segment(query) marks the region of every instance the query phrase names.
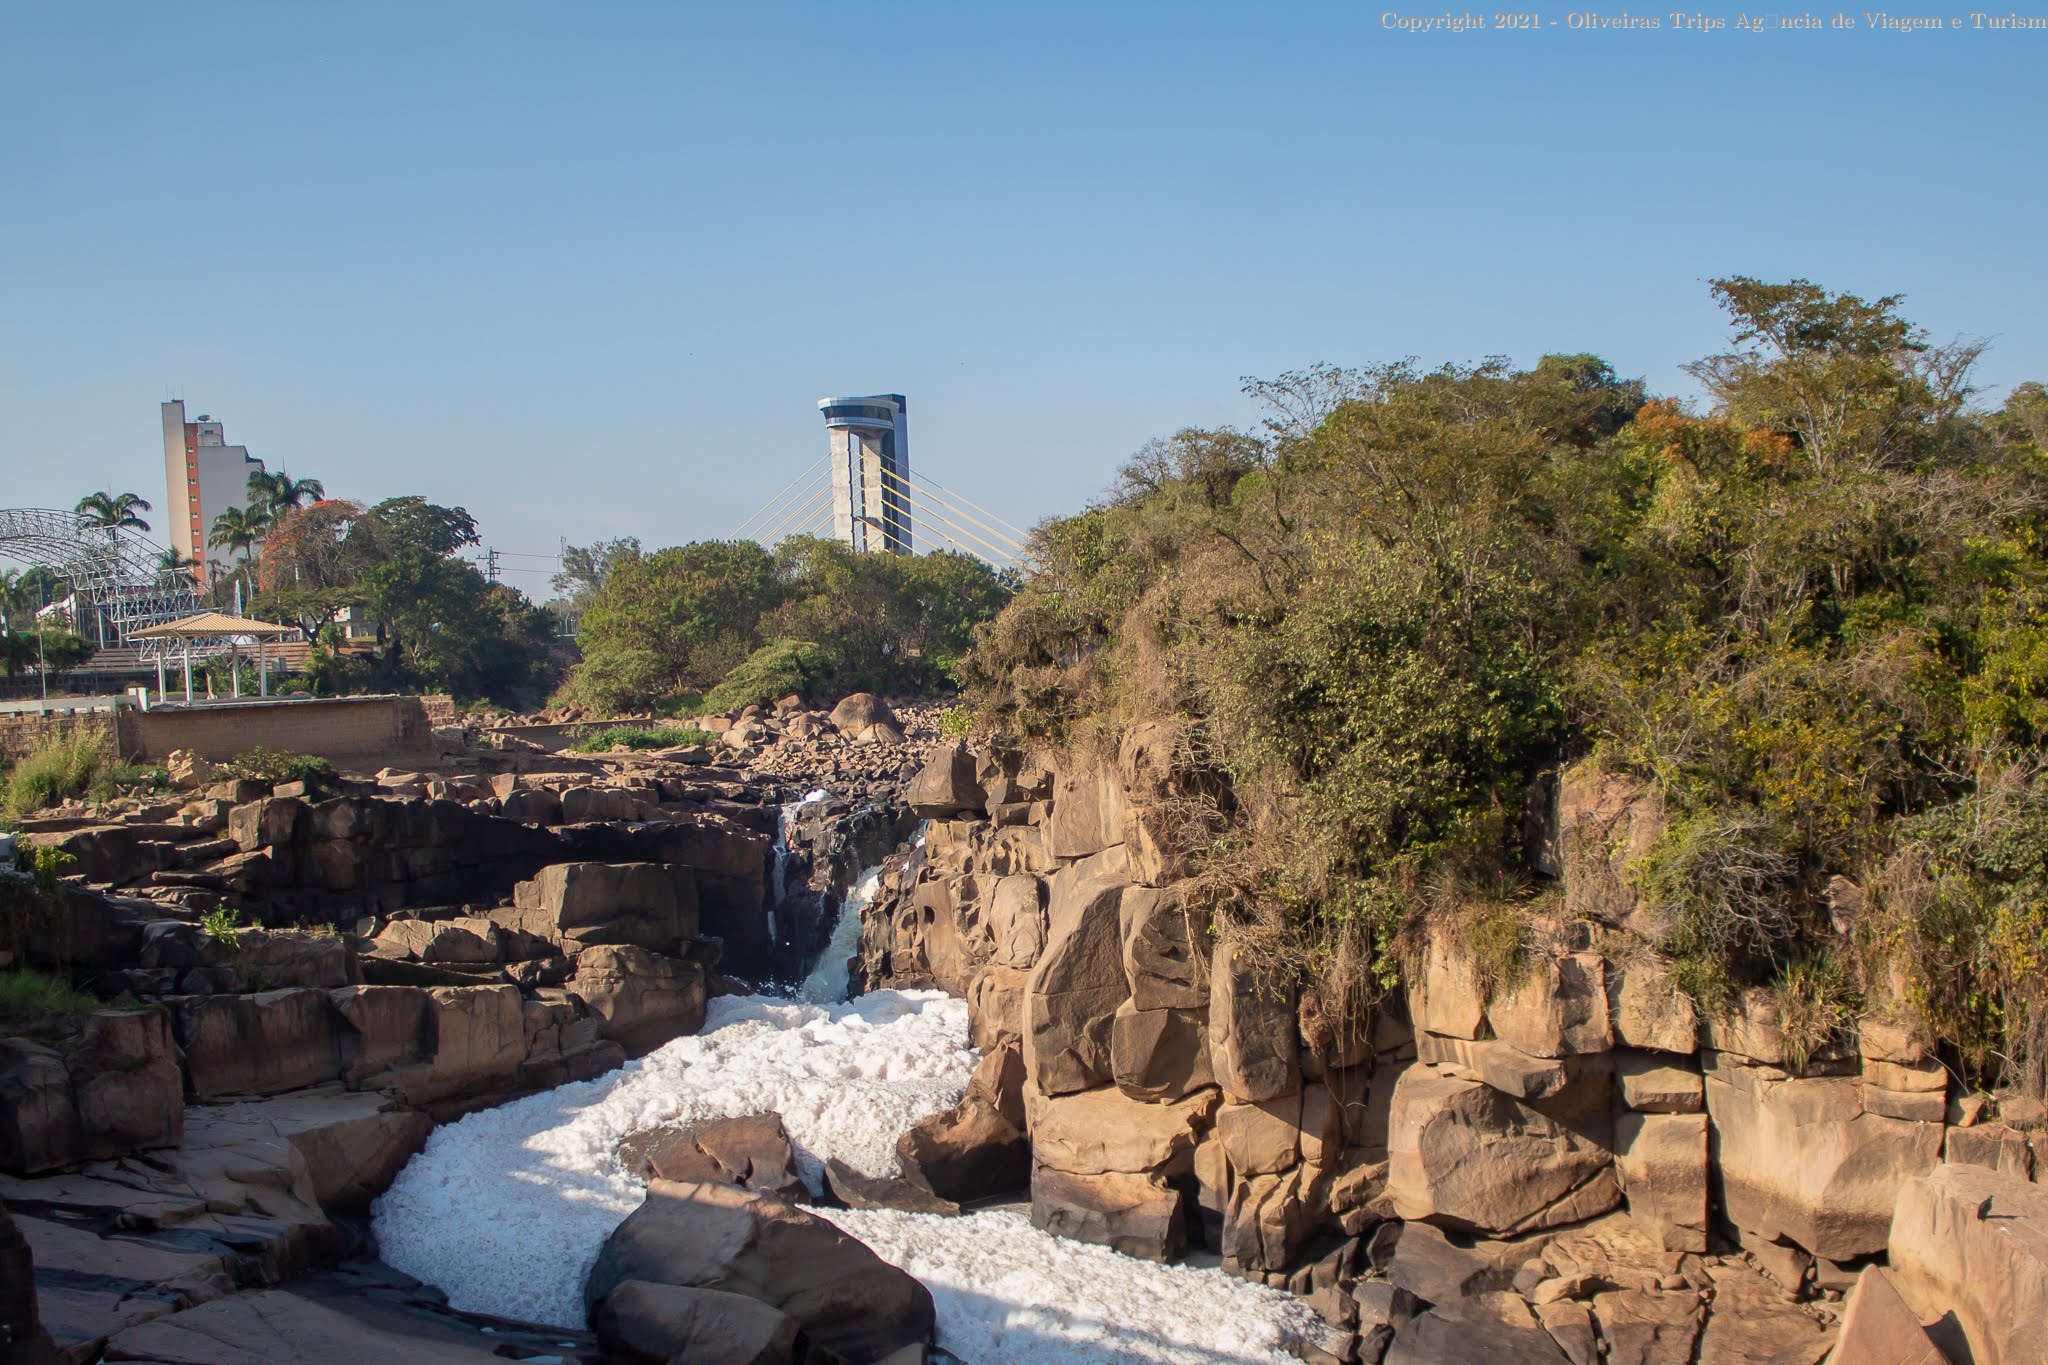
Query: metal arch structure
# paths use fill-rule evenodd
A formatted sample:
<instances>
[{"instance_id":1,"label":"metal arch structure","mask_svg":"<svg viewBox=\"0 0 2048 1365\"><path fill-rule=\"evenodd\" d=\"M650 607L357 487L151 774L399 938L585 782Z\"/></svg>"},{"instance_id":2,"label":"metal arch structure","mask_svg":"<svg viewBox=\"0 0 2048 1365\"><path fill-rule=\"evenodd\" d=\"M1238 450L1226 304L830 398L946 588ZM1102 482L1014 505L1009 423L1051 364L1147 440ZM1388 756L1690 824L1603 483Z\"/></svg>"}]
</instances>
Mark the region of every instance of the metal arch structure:
<instances>
[{"instance_id":1,"label":"metal arch structure","mask_svg":"<svg viewBox=\"0 0 2048 1365\"><path fill-rule=\"evenodd\" d=\"M190 616L202 608L197 587L187 575L167 575L162 568L165 549L129 528L110 530L84 525L72 511L29 508L0 510L0 558L45 567L66 578L80 601L75 628L101 648L128 646L130 632Z\"/></svg>"}]
</instances>

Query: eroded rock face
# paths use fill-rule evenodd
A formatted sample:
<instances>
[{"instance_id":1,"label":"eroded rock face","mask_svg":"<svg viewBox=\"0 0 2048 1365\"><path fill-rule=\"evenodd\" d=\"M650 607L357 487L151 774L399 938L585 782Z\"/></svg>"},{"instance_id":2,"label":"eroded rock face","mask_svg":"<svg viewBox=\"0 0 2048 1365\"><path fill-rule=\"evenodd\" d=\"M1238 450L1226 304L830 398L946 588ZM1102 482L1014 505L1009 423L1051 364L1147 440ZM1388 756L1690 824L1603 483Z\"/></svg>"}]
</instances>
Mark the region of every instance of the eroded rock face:
<instances>
[{"instance_id":1,"label":"eroded rock face","mask_svg":"<svg viewBox=\"0 0 2048 1365\"><path fill-rule=\"evenodd\" d=\"M1158 1261L1177 1260L1187 1245L1182 1196L1157 1175L1116 1172L1077 1175L1043 1166L1034 1166L1031 1182L1033 1225L1055 1235L1106 1246L1137 1258Z\"/></svg>"},{"instance_id":2,"label":"eroded rock face","mask_svg":"<svg viewBox=\"0 0 2048 1365\"><path fill-rule=\"evenodd\" d=\"M1706 1252L1709 1192L1708 1123L1704 1113L1622 1113L1615 1118L1615 1169L1630 1214L1642 1230L1668 1250L1701 1253Z\"/></svg>"},{"instance_id":3,"label":"eroded rock face","mask_svg":"<svg viewBox=\"0 0 2048 1365\"><path fill-rule=\"evenodd\" d=\"M1389 1195L1399 1216L1500 1233L1525 1231L1577 1221L1614 1207L1620 1198L1608 1152L1596 1142L1535 1108L1476 1082L1448 1077L1425 1066L1405 1070L1393 1091L1389 1139Z\"/></svg>"},{"instance_id":4,"label":"eroded rock face","mask_svg":"<svg viewBox=\"0 0 2048 1365\"><path fill-rule=\"evenodd\" d=\"M1893 1285L1921 1322L1934 1322L1929 1334L1954 1360L1972 1360L1977 1365L2033 1365L2048 1358L2041 1325L2048 1322L2048 1188L1980 1167L1945 1164L1902 1183L1887 1245Z\"/></svg>"},{"instance_id":5,"label":"eroded rock face","mask_svg":"<svg viewBox=\"0 0 2048 1365\"><path fill-rule=\"evenodd\" d=\"M192 1094L199 1099L236 1095L267 1095L337 1079L341 1070L335 1017L330 1013L327 992L307 987L248 994L185 998L175 1003L175 1030L186 1055L186 1071Z\"/></svg>"},{"instance_id":6,"label":"eroded rock face","mask_svg":"<svg viewBox=\"0 0 2048 1365\"><path fill-rule=\"evenodd\" d=\"M955 745L934 754L911 782L906 799L914 815L928 819L950 819L966 816L979 816L986 813L987 796L977 779L975 760L963 746Z\"/></svg>"},{"instance_id":7,"label":"eroded rock face","mask_svg":"<svg viewBox=\"0 0 2048 1365\"><path fill-rule=\"evenodd\" d=\"M1499 994L1486 1006L1486 1016L1497 1038L1532 1056L1554 1058L1607 1051L1614 1043L1609 1017L1604 961L1597 953L1582 952L1557 956L1540 955L1528 964L1524 979L1512 990Z\"/></svg>"},{"instance_id":8,"label":"eroded rock face","mask_svg":"<svg viewBox=\"0 0 2048 1365\"><path fill-rule=\"evenodd\" d=\"M97 1011L85 1016L71 1033L44 1041L19 1036L0 1038L0 1171L23 1176L81 1162L176 1146L182 1141L184 1105L183 1083L167 1013L154 1009L139 1011Z\"/></svg>"},{"instance_id":9,"label":"eroded rock face","mask_svg":"<svg viewBox=\"0 0 2048 1365\"><path fill-rule=\"evenodd\" d=\"M680 1184L652 1181L646 1201L609 1237L586 1283L586 1298L595 1312L628 1281L713 1290L751 1298L794 1320L812 1344L856 1362L875 1361L899 1348L931 1342L936 1318L930 1294L912 1277L880 1260L869 1248L808 1212L768 1196L720 1184Z\"/></svg>"},{"instance_id":10,"label":"eroded rock face","mask_svg":"<svg viewBox=\"0 0 2048 1365\"><path fill-rule=\"evenodd\" d=\"M1855 1076L1788 1077L1776 1068L1744 1065L1726 1053L1717 1054L1705 1077L1707 1107L1712 1120L1713 1155L1721 1177L1726 1216L1738 1227L1770 1238L1783 1237L1828 1260L1847 1260L1884 1249L1900 1189L1908 1180L1931 1171L1940 1158L1942 1127L1865 1112Z\"/></svg>"},{"instance_id":11,"label":"eroded rock face","mask_svg":"<svg viewBox=\"0 0 2048 1365\"><path fill-rule=\"evenodd\" d=\"M1248 1101L1268 1100L1300 1088L1301 1078L1295 995L1291 981L1277 979L1243 951L1219 950L1212 955L1209 998L1210 1058L1217 1080L1232 1097Z\"/></svg>"},{"instance_id":12,"label":"eroded rock face","mask_svg":"<svg viewBox=\"0 0 2048 1365\"><path fill-rule=\"evenodd\" d=\"M1042 1099L1030 1111L1032 1148L1038 1164L1072 1174L1093 1175L1114 1172L1154 1172L1176 1175L1191 1170L1191 1156L1199 1134L1210 1125L1221 1097L1213 1088L1168 1105L1134 1101L1112 1087L1078 1094Z\"/></svg>"},{"instance_id":13,"label":"eroded rock face","mask_svg":"<svg viewBox=\"0 0 2048 1365\"><path fill-rule=\"evenodd\" d=\"M605 945L586 948L579 956L570 989L600 1021L601 1035L621 1045L631 1056L643 1055L673 1038L697 1032L703 1025L706 1005L705 975L701 965L658 956L638 947Z\"/></svg>"},{"instance_id":14,"label":"eroded rock face","mask_svg":"<svg viewBox=\"0 0 2048 1365\"><path fill-rule=\"evenodd\" d=\"M1950 1365L1948 1358L1933 1342L1882 1266L1870 1265L1863 1270L1845 1302L1836 1355L1843 1362L1866 1362L1870 1365Z\"/></svg>"},{"instance_id":15,"label":"eroded rock face","mask_svg":"<svg viewBox=\"0 0 2048 1365\"><path fill-rule=\"evenodd\" d=\"M1066 1094L1091 1088L1111 1080L1110 1035L1115 1012L1130 993L1122 959L1119 912L1123 886L1117 881L1085 879L1069 871L1054 879L1047 945L1026 983L1024 995L1024 1059L1033 1083L1048 1095Z\"/></svg>"}]
</instances>

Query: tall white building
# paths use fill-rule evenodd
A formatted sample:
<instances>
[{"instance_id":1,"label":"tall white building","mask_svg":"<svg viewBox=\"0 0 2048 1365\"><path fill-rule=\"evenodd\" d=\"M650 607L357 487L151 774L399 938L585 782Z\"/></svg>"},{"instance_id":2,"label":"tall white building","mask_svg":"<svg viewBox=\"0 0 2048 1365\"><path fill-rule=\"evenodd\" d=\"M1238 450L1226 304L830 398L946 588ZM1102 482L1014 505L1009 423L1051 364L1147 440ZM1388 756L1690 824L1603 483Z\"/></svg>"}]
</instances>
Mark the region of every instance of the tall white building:
<instances>
[{"instance_id":1,"label":"tall white building","mask_svg":"<svg viewBox=\"0 0 2048 1365\"><path fill-rule=\"evenodd\" d=\"M165 509L171 546L196 563L199 581L206 579L207 543L214 518L227 509L246 507L248 474L265 470L263 462L249 455L245 446L225 444L222 424L203 413L194 421L186 421L183 400L162 403L167 501Z\"/></svg>"},{"instance_id":2,"label":"tall white building","mask_svg":"<svg viewBox=\"0 0 2048 1365\"><path fill-rule=\"evenodd\" d=\"M912 553L912 539L906 399L900 394L824 398L818 404L828 428L832 476L835 537L858 550Z\"/></svg>"}]
</instances>

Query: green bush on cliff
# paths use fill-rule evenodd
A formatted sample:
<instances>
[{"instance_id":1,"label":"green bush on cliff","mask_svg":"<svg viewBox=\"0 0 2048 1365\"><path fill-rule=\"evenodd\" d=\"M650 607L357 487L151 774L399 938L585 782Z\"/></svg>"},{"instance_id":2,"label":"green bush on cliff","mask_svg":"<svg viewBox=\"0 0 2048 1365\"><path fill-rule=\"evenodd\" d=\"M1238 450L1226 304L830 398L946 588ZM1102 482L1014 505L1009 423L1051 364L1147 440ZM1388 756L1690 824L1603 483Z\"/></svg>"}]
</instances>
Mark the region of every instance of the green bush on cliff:
<instances>
[{"instance_id":1,"label":"green bush on cliff","mask_svg":"<svg viewBox=\"0 0 2048 1365\"><path fill-rule=\"evenodd\" d=\"M2048 754L2048 389L2023 384L1995 411L1972 405L1971 346L1935 346L1899 314L1898 302L1736 278L1713 285L1735 326L1735 347L1690 367L1710 399L1703 412L1651 395L1591 355L1548 355L1537 364L1313 370L1251 387L1275 412L1263 433L1184 431L1139 451L1103 502L1035 533L1036 576L978 636L965 668L976 716L1011 733L1085 748L1112 742L1128 722L1162 714L1191 718L1197 752L1228 779L1230 800L1211 810L1194 880L1232 932L1287 946L1301 970L1375 989L1392 980L1423 921L1553 909L1554 892L1525 862L1524 814L1538 775L1589 758L1654 788L1668 823L1634 875L1647 910L1670 928L1679 978L1711 1005L1750 983L1776 991L1813 1047L1852 1004L1917 1016L1972 1068L2042 1086L2048 1022L2048 850L2037 790Z\"/></svg>"}]
</instances>

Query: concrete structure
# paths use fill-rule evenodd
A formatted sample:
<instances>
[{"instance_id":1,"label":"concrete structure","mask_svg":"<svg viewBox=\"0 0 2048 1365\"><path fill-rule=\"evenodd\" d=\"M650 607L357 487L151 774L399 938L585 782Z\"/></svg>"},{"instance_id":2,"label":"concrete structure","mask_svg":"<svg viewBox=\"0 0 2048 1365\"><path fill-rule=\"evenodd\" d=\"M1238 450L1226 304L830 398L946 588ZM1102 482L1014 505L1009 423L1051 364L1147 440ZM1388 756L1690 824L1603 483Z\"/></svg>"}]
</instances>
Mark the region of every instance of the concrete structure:
<instances>
[{"instance_id":1,"label":"concrete structure","mask_svg":"<svg viewBox=\"0 0 2048 1365\"><path fill-rule=\"evenodd\" d=\"M834 537L858 550L911 553L912 541L906 399L900 394L824 398L818 404L826 422L830 444Z\"/></svg>"},{"instance_id":2,"label":"concrete structure","mask_svg":"<svg viewBox=\"0 0 2048 1365\"><path fill-rule=\"evenodd\" d=\"M246 507L248 474L265 470L262 461L250 456L244 446L225 444L222 424L205 414L188 423L183 400L162 403L167 498L165 509L170 543L176 551L197 563L200 581L207 577L207 541L214 518L231 507Z\"/></svg>"}]
</instances>

